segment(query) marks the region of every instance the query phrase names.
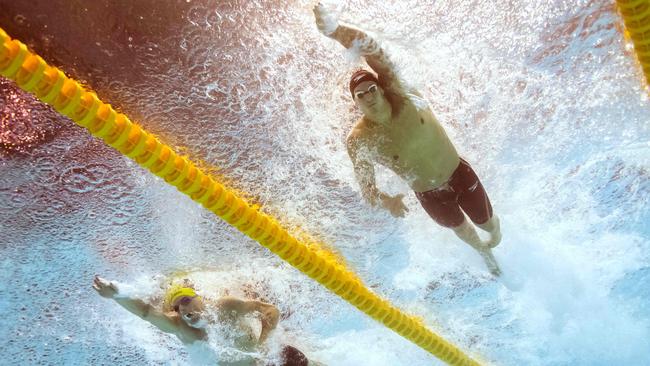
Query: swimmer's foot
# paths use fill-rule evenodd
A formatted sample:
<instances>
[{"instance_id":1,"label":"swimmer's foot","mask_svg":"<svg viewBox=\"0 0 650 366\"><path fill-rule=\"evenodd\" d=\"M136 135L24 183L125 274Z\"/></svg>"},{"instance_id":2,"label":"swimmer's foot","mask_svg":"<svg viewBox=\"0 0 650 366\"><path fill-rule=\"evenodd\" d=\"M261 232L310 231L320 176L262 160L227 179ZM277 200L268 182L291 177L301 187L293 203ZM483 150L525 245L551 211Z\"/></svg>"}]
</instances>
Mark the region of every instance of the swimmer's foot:
<instances>
[{"instance_id":1,"label":"swimmer's foot","mask_svg":"<svg viewBox=\"0 0 650 366\"><path fill-rule=\"evenodd\" d=\"M497 277L501 275L502 273L499 266L490 249L482 249L484 250L479 250L479 253L483 259L491 274L492 274Z\"/></svg>"}]
</instances>

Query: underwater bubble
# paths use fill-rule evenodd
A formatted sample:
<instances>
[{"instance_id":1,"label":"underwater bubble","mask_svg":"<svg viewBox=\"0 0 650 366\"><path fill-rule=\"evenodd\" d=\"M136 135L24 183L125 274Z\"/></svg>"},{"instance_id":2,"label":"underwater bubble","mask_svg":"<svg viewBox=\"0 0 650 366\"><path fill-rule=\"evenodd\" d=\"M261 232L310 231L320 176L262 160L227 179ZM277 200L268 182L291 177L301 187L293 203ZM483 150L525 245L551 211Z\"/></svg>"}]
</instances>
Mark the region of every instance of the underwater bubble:
<instances>
[{"instance_id":1,"label":"underwater bubble","mask_svg":"<svg viewBox=\"0 0 650 366\"><path fill-rule=\"evenodd\" d=\"M57 183L59 179L61 158L60 160L58 157L50 156L40 156L35 159L34 166L31 172L32 172L36 184L44 186L51 186Z\"/></svg>"},{"instance_id":2,"label":"underwater bubble","mask_svg":"<svg viewBox=\"0 0 650 366\"><path fill-rule=\"evenodd\" d=\"M108 179L110 167L102 164L89 164L89 165L77 167L71 167L62 172L60 179L64 189L72 193L86 193L96 190L104 182Z\"/></svg>"}]
</instances>

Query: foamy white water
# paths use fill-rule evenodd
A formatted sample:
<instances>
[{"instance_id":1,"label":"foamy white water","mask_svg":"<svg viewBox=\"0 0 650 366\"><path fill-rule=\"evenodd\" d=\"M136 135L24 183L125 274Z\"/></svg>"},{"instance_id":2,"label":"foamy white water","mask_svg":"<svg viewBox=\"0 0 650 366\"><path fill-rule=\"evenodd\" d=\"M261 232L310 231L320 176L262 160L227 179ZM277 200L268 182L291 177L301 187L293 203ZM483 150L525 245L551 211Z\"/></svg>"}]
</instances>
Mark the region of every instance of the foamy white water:
<instances>
[{"instance_id":1,"label":"foamy white water","mask_svg":"<svg viewBox=\"0 0 650 366\"><path fill-rule=\"evenodd\" d=\"M496 365L650 365L650 255L649 106L633 56L621 34L619 20L610 1L473 3L459 1L326 4L346 20L374 33L395 60L403 77L423 93L459 150L478 172L502 221L503 242L494 252L505 273L495 281L474 252L428 218L406 186L386 170L378 170L379 186L389 193L408 193L409 216L399 221L362 203L343 141L357 115L346 87L349 75L362 64L335 42L317 33L309 2L278 3L249 1L237 3L189 3L172 34L161 40L148 38L136 29L123 30L134 39L133 69L95 70L93 88L167 142L214 170L290 227L307 231L333 245L373 290L424 320L429 326L476 357ZM216 296L252 288L260 298L277 303L285 317L270 344L292 343L312 358L329 365L437 365L440 361L362 314L151 175L66 121L38 111L33 121L63 126L49 139L21 154L3 154L0 163L0 339L7 360L29 364L207 364L239 357L237 351L221 340L188 348L94 293L90 286L94 273L132 285L135 294L156 296L161 291L152 278L182 270L197 270L201 290ZM123 39L87 52L113 53ZM29 21L45 14L23 14ZM4 100L7 111L17 102Z\"/></svg>"}]
</instances>

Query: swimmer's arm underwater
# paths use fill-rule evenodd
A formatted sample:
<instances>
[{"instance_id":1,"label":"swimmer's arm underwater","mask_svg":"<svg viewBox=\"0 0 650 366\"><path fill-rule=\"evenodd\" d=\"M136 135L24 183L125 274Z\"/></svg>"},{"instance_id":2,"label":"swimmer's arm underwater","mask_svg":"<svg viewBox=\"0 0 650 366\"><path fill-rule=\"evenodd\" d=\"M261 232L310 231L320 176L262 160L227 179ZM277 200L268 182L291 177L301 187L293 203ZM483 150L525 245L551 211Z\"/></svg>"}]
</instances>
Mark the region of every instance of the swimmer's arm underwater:
<instances>
[{"instance_id":1,"label":"swimmer's arm underwater","mask_svg":"<svg viewBox=\"0 0 650 366\"><path fill-rule=\"evenodd\" d=\"M180 325L180 319L175 319L162 313L149 304L139 299L119 296L119 290L115 282L110 281L95 275L93 286L94 289L103 297L115 300L120 305L128 311L149 322L164 332L171 333L178 335L182 331Z\"/></svg>"},{"instance_id":2,"label":"swimmer's arm underwater","mask_svg":"<svg viewBox=\"0 0 650 366\"><path fill-rule=\"evenodd\" d=\"M402 200L404 196L402 193L395 196L391 196L379 190L376 184L374 167L372 162L360 157L359 151L362 145L361 138L358 136L362 133L360 128L356 127L349 135L346 141L347 150L354 167L355 177L361 188L362 197L370 204L375 207L379 205L390 212L393 217L404 217L408 209Z\"/></svg>"},{"instance_id":3,"label":"swimmer's arm underwater","mask_svg":"<svg viewBox=\"0 0 650 366\"><path fill-rule=\"evenodd\" d=\"M318 28L324 35L334 39L348 49L357 46L361 54L364 56L367 63L378 75L380 79L383 79L383 84L399 94L401 94L403 88L396 74L394 66L385 52L373 38L361 30L345 25L340 24L334 16L325 10L323 6L319 3L313 10Z\"/></svg>"},{"instance_id":4,"label":"swimmer's arm underwater","mask_svg":"<svg viewBox=\"0 0 650 366\"><path fill-rule=\"evenodd\" d=\"M219 309L224 312L234 312L239 316L258 311L261 315L262 328L259 341L264 342L270 333L277 325L279 321L279 310L274 305L254 300L244 300L228 296L218 300Z\"/></svg>"},{"instance_id":5,"label":"swimmer's arm underwater","mask_svg":"<svg viewBox=\"0 0 650 366\"><path fill-rule=\"evenodd\" d=\"M362 197L373 206L376 206L387 195L379 190L376 185L375 174L373 163L360 157L360 151L362 143L360 136L359 138L360 131L355 128L350 133L346 141L346 145L349 156L352 162L356 179L361 189Z\"/></svg>"}]
</instances>

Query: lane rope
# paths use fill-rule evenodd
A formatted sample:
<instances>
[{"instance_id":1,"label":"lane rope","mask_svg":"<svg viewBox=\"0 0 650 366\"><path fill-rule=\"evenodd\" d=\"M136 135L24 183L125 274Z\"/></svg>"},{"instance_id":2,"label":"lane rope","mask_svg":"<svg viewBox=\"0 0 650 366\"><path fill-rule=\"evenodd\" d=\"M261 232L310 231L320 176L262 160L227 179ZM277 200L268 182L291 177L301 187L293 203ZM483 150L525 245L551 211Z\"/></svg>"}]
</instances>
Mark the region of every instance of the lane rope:
<instances>
[{"instance_id":1,"label":"lane rope","mask_svg":"<svg viewBox=\"0 0 650 366\"><path fill-rule=\"evenodd\" d=\"M637 58L641 65L646 79L646 85L650 85L650 0L616 0L619 12L623 18L626 30L626 35L632 40Z\"/></svg>"}]
</instances>

